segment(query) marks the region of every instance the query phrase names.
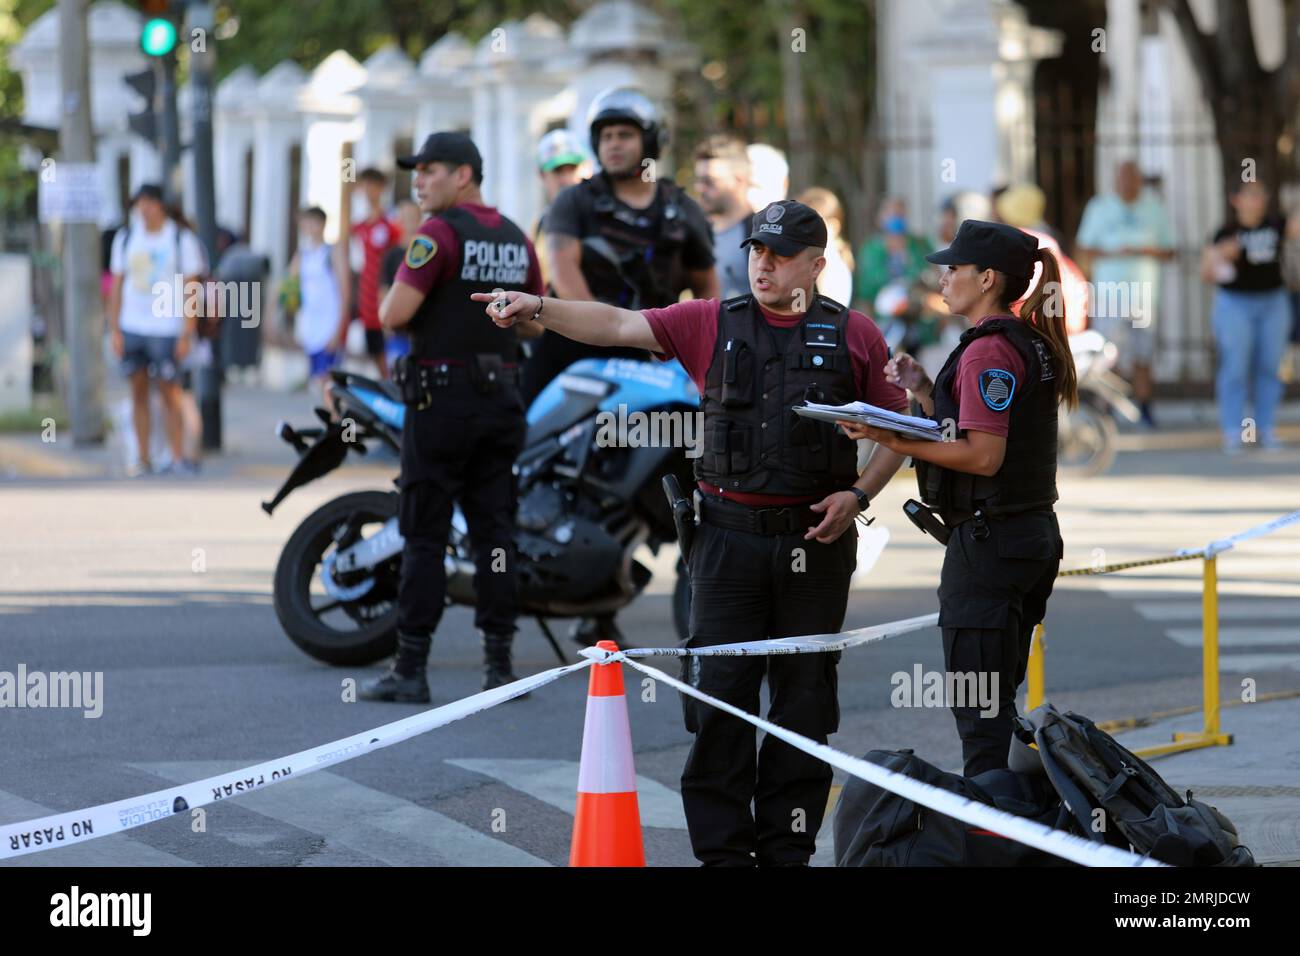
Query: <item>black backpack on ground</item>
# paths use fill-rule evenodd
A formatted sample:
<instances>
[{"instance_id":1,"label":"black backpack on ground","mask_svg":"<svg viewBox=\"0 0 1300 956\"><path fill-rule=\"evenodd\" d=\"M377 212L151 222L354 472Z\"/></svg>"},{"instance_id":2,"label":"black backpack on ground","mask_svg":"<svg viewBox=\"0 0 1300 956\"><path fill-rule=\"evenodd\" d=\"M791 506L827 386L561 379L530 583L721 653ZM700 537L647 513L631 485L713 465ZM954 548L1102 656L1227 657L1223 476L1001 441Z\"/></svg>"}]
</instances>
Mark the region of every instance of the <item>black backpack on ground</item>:
<instances>
[{"instance_id":1,"label":"black backpack on ground","mask_svg":"<svg viewBox=\"0 0 1300 956\"><path fill-rule=\"evenodd\" d=\"M1235 826L1215 808L1193 798L1190 790L1184 800L1147 764L1086 718L1074 713L1062 713L1047 703L1019 720L1021 741L1028 742L1030 734L1038 750L1021 749L1021 754L1034 754L1072 817L1074 831L1090 839L1125 848L1174 866L1254 866L1253 854L1240 843Z\"/></svg>"},{"instance_id":2,"label":"black backpack on ground","mask_svg":"<svg viewBox=\"0 0 1300 956\"><path fill-rule=\"evenodd\" d=\"M833 819L834 857L837 866L1043 866L1072 865L1058 857L938 812L854 776L844 786ZM1045 778L1006 770L992 770L970 779L943 771L916 756L911 750L892 751L874 750L863 758L890 770L993 807L1055 828L1067 825L1070 818Z\"/></svg>"}]
</instances>

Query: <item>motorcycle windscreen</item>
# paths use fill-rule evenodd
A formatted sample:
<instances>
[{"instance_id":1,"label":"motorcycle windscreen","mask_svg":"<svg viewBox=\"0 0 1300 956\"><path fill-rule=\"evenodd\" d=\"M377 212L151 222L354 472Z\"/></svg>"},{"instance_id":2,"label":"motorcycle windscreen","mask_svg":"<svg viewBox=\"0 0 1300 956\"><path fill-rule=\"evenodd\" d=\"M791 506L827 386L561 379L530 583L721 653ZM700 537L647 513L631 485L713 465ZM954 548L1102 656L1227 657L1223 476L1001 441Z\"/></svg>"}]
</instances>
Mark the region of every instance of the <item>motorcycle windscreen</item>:
<instances>
[{"instance_id":1,"label":"motorcycle windscreen","mask_svg":"<svg viewBox=\"0 0 1300 956\"><path fill-rule=\"evenodd\" d=\"M263 510L269 515L294 490L331 472L341 465L348 452L348 447L342 436L342 427L340 423L331 423L311 447L301 455L297 463L271 501L262 503Z\"/></svg>"}]
</instances>

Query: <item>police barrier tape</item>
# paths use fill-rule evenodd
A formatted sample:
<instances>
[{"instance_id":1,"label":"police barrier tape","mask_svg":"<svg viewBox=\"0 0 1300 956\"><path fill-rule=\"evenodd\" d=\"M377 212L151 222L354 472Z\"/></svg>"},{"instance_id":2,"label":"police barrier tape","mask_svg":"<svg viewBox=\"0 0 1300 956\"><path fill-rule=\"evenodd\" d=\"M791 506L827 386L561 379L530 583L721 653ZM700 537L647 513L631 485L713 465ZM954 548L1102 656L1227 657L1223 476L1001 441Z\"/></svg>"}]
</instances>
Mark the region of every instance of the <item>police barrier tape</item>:
<instances>
[{"instance_id":1,"label":"police barrier tape","mask_svg":"<svg viewBox=\"0 0 1300 956\"><path fill-rule=\"evenodd\" d=\"M19 823L0 825L0 859L15 857L117 833L315 771L391 745L483 711L592 665L589 658L577 663L555 668L382 726L291 755L197 781L80 810L61 813Z\"/></svg>"},{"instance_id":2,"label":"police barrier tape","mask_svg":"<svg viewBox=\"0 0 1300 956\"><path fill-rule=\"evenodd\" d=\"M682 647L660 648L632 648L619 652L626 657L673 656L759 656L831 652L880 641L914 631L938 625L938 612L833 634L807 635L693 648ZM611 653L594 648L596 654Z\"/></svg>"},{"instance_id":3,"label":"police barrier tape","mask_svg":"<svg viewBox=\"0 0 1300 956\"><path fill-rule=\"evenodd\" d=\"M1232 548L1238 543L1272 533L1283 527L1300 521L1300 510L1296 510L1232 536L1214 541L1201 549L1188 549L1178 552L1179 555L1203 556L1209 558Z\"/></svg>"},{"instance_id":4,"label":"police barrier tape","mask_svg":"<svg viewBox=\"0 0 1300 956\"><path fill-rule=\"evenodd\" d=\"M1165 867L1164 863L1112 846L1094 842L982 804L816 742L742 710L627 656L627 652L615 653L593 648L581 652L591 658L611 662L621 660L628 665L677 690L734 715L797 748L835 767L936 811L1085 866L1138 867Z\"/></svg>"}]
</instances>

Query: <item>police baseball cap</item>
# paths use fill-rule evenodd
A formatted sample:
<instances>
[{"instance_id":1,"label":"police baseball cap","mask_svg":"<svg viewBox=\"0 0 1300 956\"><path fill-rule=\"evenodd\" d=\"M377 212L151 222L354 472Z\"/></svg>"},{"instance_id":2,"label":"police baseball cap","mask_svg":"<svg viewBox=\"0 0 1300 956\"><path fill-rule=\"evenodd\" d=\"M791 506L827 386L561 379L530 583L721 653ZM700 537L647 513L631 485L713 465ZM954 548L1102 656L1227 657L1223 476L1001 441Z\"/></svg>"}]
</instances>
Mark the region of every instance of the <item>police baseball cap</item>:
<instances>
[{"instance_id":1,"label":"police baseball cap","mask_svg":"<svg viewBox=\"0 0 1300 956\"><path fill-rule=\"evenodd\" d=\"M397 158L398 167L409 170L420 164L436 162L448 163L454 166L468 165L472 168L476 179L481 179L482 171L482 156L473 141L465 134L452 131L441 131L429 135L418 152L414 155Z\"/></svg>"},{"instance_id":2,"label":"police baseball cap","mask_svg":"<svg viewBox=\"0 0 1300 956\"><path fill-rule=\"evenodd\" d=\"M1031 278L1038 255L1038 239L1008 224L968 219L962 222L952 242L948 248L926 255L927 262L943 265L973 264L984 268L991 268L1017 278Z\"/></svg>"},{"instance_id":3,"label":"police baseball cap","mask_svg":"<svg viewBox=\"0 0 1300 956\"><path fill-rule=\"evenodd\" d=\"M806 205L794 200L781 200L769 204L753 216L749 236L740 243L742 248L752 243L758 243L769 248L779 256L792 256L809 247L824 249L828 243L828 231L824 220L818 213Z\"/></svg>"}]
</instances>

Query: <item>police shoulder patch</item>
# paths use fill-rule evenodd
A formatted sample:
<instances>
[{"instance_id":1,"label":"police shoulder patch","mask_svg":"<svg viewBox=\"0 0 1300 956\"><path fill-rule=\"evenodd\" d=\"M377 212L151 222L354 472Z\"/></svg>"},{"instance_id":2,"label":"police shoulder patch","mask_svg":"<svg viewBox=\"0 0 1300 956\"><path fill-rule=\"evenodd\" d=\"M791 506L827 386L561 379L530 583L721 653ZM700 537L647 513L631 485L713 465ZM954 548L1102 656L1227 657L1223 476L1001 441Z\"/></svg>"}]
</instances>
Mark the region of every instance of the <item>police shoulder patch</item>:
<instances>
[{"instance_id":1,"label":"police shoulder patch","mask_svg":"<svg viewBox=\"0 0 1300 956\"><path fill-rule=\"evenodd\" d=\"M404 261L406 266L412 269L419 269L433 259L438 250L437 242L430 237L422 234L418 234L412 238L407 248Z\"/></svg>"},{"instance_id":2,"label":"police shoulder patch","mask_svg":"<svg viewBox=\"0 0 1300 956\"><path fill-rule=\"evenodd\" d=\"M981 397L988 408L994 411L999 412L1006 410L1011 402L1016 384L1016 380L1013 374L1005 370L999 369L988 369L980 373L979 386Z\"/></svg>"}]
</instances>

